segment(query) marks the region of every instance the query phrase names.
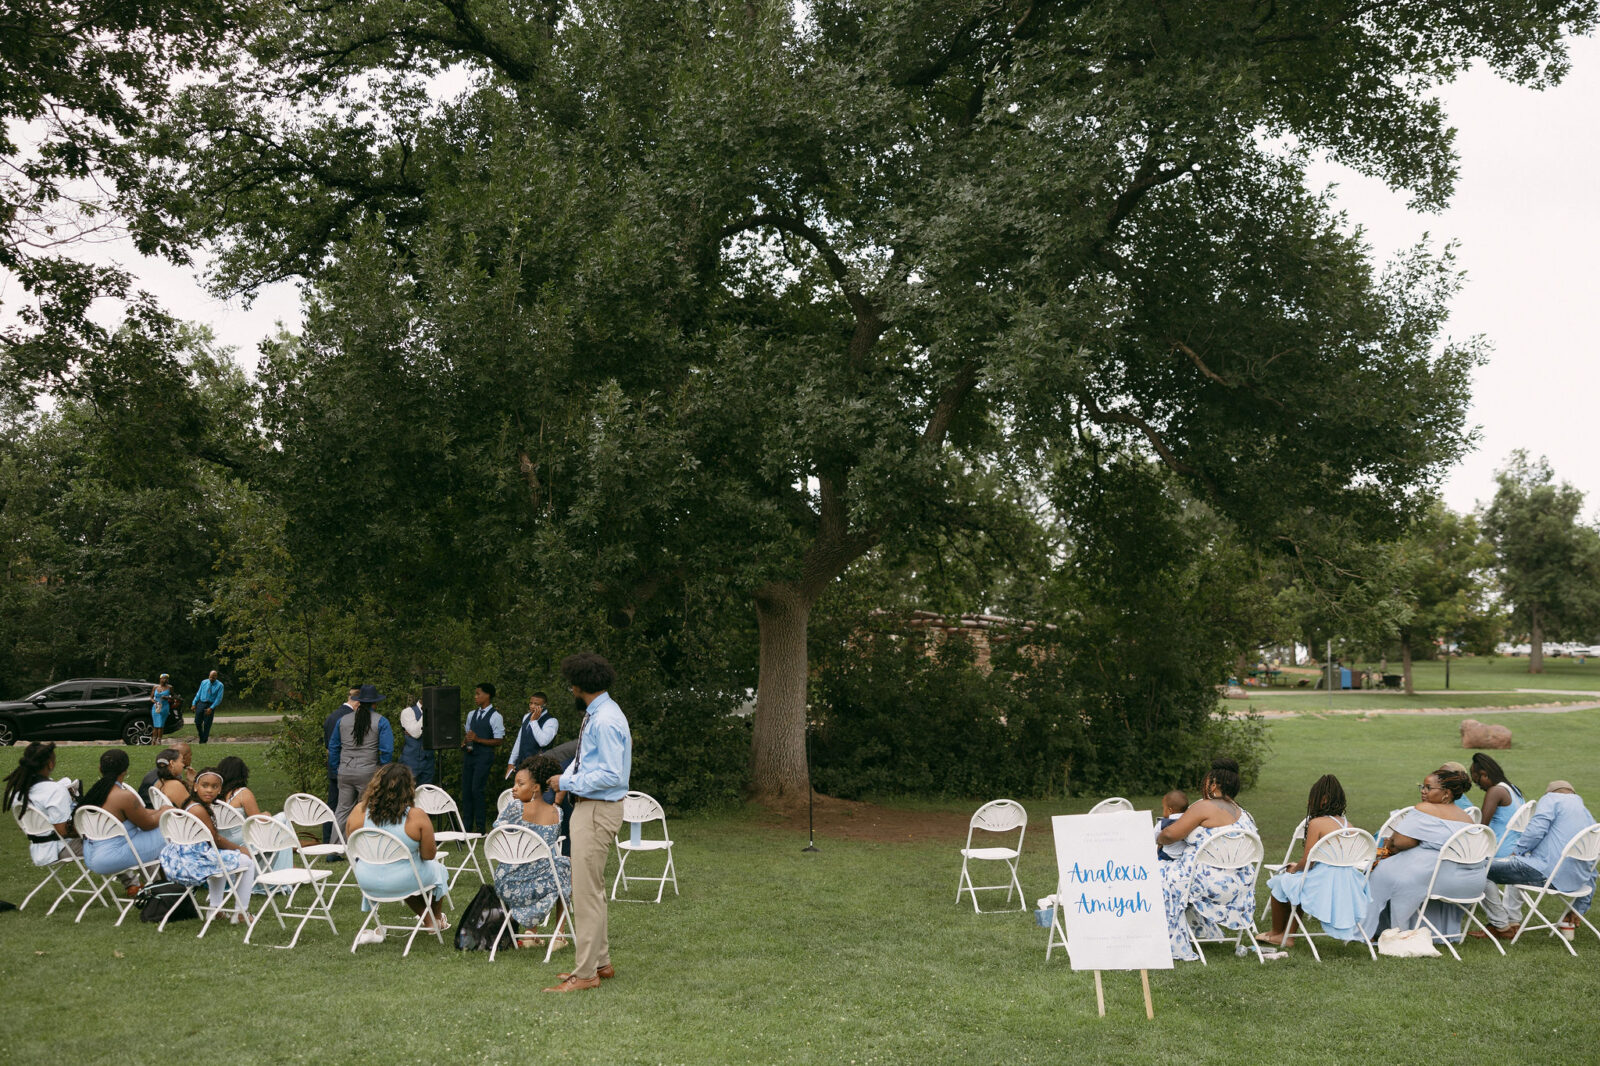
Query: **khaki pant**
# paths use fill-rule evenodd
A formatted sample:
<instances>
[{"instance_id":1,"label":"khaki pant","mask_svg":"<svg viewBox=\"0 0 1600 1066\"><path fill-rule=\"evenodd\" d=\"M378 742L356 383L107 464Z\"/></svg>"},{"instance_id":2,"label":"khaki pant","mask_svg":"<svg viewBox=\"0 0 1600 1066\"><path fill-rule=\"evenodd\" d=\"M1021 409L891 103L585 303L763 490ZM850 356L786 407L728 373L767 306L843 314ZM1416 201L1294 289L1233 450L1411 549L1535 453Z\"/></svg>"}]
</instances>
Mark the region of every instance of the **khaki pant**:
<instances>
[{"instance_id":1,"label":"khaki pant","mask_svg":"<svg viewBox=\"0 0 1600 1066\"><path fill-rule=\"evenodd\" d=\"M597 968L611 964L608 937L605 868L613 840L622 823L623 806L620 801L578 800L570 818L572 905L576 947L576 960L573 972L576 977L586 979L595 977Z\"/></svg>"}]
</instances>

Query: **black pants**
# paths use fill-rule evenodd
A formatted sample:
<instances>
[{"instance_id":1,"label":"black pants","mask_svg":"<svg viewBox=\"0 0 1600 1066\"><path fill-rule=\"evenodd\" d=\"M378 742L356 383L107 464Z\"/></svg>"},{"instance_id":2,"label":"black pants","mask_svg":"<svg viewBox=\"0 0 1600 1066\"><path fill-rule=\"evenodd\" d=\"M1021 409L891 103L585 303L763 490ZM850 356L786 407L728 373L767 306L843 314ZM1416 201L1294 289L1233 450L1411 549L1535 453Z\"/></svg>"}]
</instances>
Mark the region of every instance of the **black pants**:
<instances>
[{"instance_id":1,"label":"black pants","mask_svg":"<svg viewBox=\"0 0 1600 1066\"><path fill-rule=\"evenodd\" d=\"M467 832L485 832L494 823L494 817L487 813L485 795L491 770L496 762L494 748L483 748L467 754L463 757L461 815Z\"/></svg>"},{"instance_id":2,"label":"black pants","mask_svg":"<svg viewBox=\"0 0 1600 1066\"><path fill-rule=\"evenodd\" d=\"M199 744L207 744L214 719L214 708L208 707L198 707L195 709L194 722Z\"/></svg>"},{"instance_id":3,"label":"black pants","mask_svg":"<svg viewBox=\"0 0 1600 1066\"><path fill-rule=\"evenodd\" d=\"M327 802L330 811L337 810L339 795L338 778L336 774L329 774L327 778L328 791ZM325 823L323 829L323 843L332 843L332 828L331 823Z\"/></svg>"}]
</instances>

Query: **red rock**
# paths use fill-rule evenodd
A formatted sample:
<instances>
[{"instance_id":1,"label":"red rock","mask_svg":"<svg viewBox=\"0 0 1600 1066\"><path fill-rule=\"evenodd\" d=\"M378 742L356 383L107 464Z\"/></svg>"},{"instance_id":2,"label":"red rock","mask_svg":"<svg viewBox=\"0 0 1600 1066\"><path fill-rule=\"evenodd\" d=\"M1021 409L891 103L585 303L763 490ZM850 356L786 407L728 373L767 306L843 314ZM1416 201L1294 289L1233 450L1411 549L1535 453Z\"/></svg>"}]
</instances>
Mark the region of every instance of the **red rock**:
<instances>
[{"instance_id":1,"label":"red rock","mask_svg":"<svg viewBox=\"0 0 1600 1066\"><path fill-rule=\"evenodd\" d=\"M1460 724L1463 748L1476 749L1506 749L1512 747L1512 732L1506 726L1495 724L1485 724L1473 719L1465 719Z\"/></svg>"}]
</instances>

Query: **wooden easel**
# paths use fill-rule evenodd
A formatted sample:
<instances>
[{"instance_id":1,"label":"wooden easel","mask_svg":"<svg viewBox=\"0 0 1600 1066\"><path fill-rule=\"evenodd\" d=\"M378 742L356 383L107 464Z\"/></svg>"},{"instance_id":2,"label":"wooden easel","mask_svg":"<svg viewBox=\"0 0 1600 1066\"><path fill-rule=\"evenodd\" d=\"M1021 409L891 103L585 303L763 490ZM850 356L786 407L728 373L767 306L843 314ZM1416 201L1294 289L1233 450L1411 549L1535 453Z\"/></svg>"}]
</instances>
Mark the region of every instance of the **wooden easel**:
<instances>
[{"instance_id":1,"label":"wooden easel","mask_svg":"<svg viewBox=\"0 0 1600 1066\"><path fill-rule=\"evenodd\" d=\"M1143 990L1144 1002L1147 1019L1153 1020L1153 1006L1148 975L1148 970L1142 969L1140 971ZM1101 971L1094 970L1094 977L1098 1016L1105 1017L1105 1003Z\"/></svg>"}]
</instances>

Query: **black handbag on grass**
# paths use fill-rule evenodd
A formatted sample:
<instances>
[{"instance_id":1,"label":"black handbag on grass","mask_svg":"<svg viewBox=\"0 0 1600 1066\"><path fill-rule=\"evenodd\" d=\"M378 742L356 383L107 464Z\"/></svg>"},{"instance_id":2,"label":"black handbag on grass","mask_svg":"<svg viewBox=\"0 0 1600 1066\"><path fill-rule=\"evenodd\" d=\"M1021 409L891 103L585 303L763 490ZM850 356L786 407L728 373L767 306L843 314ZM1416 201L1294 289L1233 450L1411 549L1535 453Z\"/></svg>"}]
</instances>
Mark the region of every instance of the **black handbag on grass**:
<instances>
[{"instance_id":1,"label":"black handbag on grass","mask_svg":"<svg viewBox=\"0 0 1600 1066\"><path fill-rule=\"evenodd\" d=\"M192 898L184 898L185 886L163 878L148 885L135 898L135 905L139 910L141 922L160 923L171 910L170 921L199 919L199 913Z\"/></svg>"},{"instance_id":2,"label":"black handbag on grass","mask_svg":"<svg viewBox=\"0 0 1600 1066\"><path fill-rule=\"evenodd\" d=\"M503 921L507 915L505 906L492 885L484 884L457 920L454 944L457 950L489 950L495 946L495 936L499 933L498 950L508 950L514 948L516 923L512 922L510 928L503 928Z\"/></svg>"}]
</instances>

